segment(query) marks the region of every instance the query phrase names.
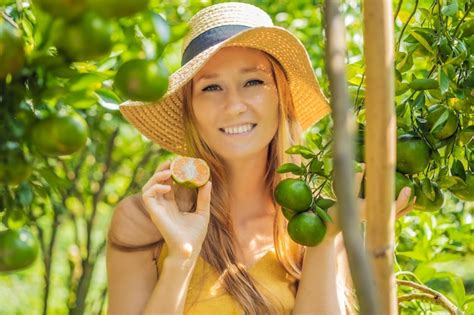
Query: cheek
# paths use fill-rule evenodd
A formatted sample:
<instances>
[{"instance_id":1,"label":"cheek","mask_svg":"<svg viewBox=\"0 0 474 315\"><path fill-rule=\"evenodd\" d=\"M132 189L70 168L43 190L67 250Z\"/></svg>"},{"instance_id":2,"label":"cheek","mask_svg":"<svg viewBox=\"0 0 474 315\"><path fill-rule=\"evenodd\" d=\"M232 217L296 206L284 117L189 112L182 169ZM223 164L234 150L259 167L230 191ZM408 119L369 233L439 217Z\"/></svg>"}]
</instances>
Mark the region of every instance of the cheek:
<instances>
[{"instance_id":1,"label":"cheek","mask_svg":"<svg viewBox=\"0 0 474 315\"><path fill-rule=\"evenodd\" d=\"M266 104L265 113L268 116L269 120L272 124L273 125L277 125L278 123L279 109L279 100L278 95L276 90L266 96L266 98L264 104Z\"/></svg>"},{"instance_id":2,"label":"cheek","mask_svg":"<svg viewBox=\"0 0 474 315\"><path fill-rule=\"evenodd\" d=\"M201 134L205 134L210 131L213 125L214 116L211 110L208 109L202 104L197 103L195 107L193 107L194 113L196 120L196 126L198 130Z\"/></svg>"}]
</instances>

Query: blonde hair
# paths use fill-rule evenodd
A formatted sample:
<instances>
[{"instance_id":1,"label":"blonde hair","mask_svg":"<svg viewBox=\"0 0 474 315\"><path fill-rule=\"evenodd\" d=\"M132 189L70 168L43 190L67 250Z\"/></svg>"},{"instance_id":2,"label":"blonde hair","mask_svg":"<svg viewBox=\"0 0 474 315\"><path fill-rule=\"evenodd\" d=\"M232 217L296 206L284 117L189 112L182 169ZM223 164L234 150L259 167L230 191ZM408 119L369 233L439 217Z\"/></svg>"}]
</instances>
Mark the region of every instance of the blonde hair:
<instances>
[{"instance_id":1,"label":"blonde hair","mask_svg":"<svg viewBox=\"0 0 474 315\"><path fill-rule=\"evenodd\" d=\"M204 159L210 165L213 186L210 209L210 219L207 235L202 247L201 255L221 276L223 288L241 305L245 314L281 314L282 310L277 308L277 301L267 294L263 290L243 267L237 263L235 236L230 216L228 202L230 198L225 177L226 171L222 160L211 150L200 136L196 126L196 120L192 106L192 79L184 88L184 118L186 141L191 156ZM267 170L265 176L265 182L269 193L273 192L278 182L289 176L275 171L279 165L290 162L298 164L301 162L299 156L286 154L285 150L290 146L300 143L301 128L296 118L294 106L284 69L274 57L265 53L272 66L272 71L279 97L279 127L274 137L270 143L267 158ZM287 222L282 213L278 204L274 202L276 213L274 224L274 245L277 258L289 275L290 280L296 281L300 279L304 247L292 241L286 232ZM196 209L194 203L192 210Z\"/></svg>"}]
</instances>

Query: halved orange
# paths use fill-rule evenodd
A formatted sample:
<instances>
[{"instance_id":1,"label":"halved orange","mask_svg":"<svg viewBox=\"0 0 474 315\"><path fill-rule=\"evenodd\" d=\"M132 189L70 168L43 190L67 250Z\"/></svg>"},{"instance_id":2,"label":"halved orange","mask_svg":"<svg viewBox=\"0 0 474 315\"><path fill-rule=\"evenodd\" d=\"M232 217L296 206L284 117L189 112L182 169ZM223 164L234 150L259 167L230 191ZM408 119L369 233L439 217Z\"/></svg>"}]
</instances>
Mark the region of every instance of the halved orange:
<instances>
[{"instance_id":1,"label":"halved orange","mask_svg":"<svg viewBox=\"0 0 474 315\"><path fill-rule=\"evenodd\" d=\"M202 186L206 184L210 177L210 170L208 164L204 160L197 158L179 156L172 161L170 167L172 177L175 182L180 185L190 188L197 188Z\"/></svg>"}]
</instances>

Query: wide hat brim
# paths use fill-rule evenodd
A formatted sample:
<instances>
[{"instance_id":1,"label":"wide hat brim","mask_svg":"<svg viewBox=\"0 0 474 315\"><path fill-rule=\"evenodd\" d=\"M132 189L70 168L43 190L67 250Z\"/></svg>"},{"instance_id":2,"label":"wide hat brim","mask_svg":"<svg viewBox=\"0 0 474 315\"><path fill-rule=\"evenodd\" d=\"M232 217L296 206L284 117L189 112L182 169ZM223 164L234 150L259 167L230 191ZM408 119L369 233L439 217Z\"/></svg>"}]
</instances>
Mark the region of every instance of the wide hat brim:
<instances>
[{"instance_id":1,"label":"wide hat brim","mask_svg":"<svg viewBox=\"0 0 474 315\"><path fill-rule=\"evenodd\" d=\"M181 155L189 155L185 140L185 133L183 119L183 86L192 79L195 74L203 67L210 58L222 48L228 46L238 46L259 49L273 56L282 65L287 77L295 109L296 118L304 131L330 112L330 106L320 89L317 79L313 71L308 53L299 39L282 27L276 26L262 26L247 29L201 52L170 76L168 89L164 96L156 102L127 101L121 104L119 108L124 117L145 136L165 149Z\"/></svg>"}]
</instances>

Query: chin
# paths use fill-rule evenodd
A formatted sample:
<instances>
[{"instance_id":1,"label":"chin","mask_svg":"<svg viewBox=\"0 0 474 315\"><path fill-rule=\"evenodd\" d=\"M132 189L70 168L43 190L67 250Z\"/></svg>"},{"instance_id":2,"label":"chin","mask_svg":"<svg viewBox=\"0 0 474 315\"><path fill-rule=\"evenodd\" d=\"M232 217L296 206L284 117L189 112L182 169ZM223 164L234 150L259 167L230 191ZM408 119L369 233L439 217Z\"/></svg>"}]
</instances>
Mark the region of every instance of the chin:
<instances>
[{"instance_id":1,"label":"chin","mask_svg":"<svg viewBox=\"0 0 474 315\"><path fill-rule=\"evenodd\" d=\"M245 148L232 148L227 150L223 150L223 148L219 148L219 150L215 150L214 153L215 152L224 160L229 161L234 160L249 159L259 155L262 154L262 150L268 150L268 145L264 146L254 147L253 148L249 147Z\"/></svg>"}]
</instances>

